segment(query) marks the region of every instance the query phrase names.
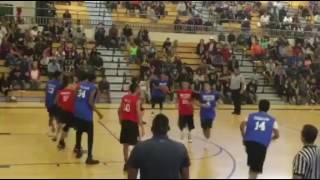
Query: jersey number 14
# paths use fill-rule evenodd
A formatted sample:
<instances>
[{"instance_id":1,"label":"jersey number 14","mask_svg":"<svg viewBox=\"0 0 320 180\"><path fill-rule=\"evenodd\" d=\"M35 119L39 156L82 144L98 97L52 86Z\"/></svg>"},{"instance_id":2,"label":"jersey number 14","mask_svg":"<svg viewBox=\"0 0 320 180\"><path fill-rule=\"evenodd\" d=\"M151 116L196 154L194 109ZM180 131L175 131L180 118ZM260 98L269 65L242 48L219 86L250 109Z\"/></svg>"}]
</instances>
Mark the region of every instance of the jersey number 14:
<instances>
[{"instance_id":1,"label":"jersey number 14","mask_svg":"<svg viewBox=\"0 0 320 180\"><path fill-rule=\"evenodd\" d=\"M260 131L264 132L266 129L266 122L264 121L260 122L262 121L257 121L255 127L255 131Z\"/></svg>"}]
</instances>

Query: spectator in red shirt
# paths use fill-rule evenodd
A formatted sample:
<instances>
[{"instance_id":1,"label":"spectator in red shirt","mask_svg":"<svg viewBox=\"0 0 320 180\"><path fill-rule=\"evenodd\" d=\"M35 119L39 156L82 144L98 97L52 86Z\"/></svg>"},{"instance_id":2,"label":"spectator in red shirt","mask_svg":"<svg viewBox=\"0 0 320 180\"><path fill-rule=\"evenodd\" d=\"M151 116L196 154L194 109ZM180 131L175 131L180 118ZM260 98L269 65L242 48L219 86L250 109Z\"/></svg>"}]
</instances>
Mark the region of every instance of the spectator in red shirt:
<instances>
[{"instance_id":1,"label":"spectator in red shirt","mask_svg":"<svg viewBox=\"0 0 320 180\"><path fill-rule=\"evenodd\" d=\"M224 44L222 48L221 47L220 52L222 55L225 63L228 63L229 59L230 59L231 55L230 49L228 48L226 44Z\"/></svg>"}]
</instances>

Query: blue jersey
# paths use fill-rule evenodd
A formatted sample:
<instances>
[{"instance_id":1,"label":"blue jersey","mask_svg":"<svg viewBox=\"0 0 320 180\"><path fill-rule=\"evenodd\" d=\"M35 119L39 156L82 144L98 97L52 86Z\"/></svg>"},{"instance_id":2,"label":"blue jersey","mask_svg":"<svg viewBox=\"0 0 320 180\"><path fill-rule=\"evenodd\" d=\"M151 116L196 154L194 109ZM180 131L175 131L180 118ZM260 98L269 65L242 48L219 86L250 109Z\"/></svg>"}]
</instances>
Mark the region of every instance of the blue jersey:
<instances>
[{"instance_id":1,"label":"blue jersey","mask_svg":"<svg viewBox=\"0 0 320 180\"><path fill-rule=\"evenodd\" d=\"M95 84L86 82L87 83L80 83L75 102L75 115L76 117L86 121L93 121L93 110L89 103L90 94L95 90L96 90L96 88Z\"/></svg>"},{"instance_id":2,"label":"blue jersey","mask_svg":"<svg viewBox=\"0 0 320 180\"><path fill-rule=\"evenodd\" d=\"M259 113L254 113L249 115L248 120L246 124L246 131L244 139L244 141L252 141L263 145L267 147L268 147L272 139L273 132L275 123L275 119L264 112L257 112Z\"/></svg>"},{"instance_id":3,"label":"blue jersey","mask_svg":"<svg viewBox=\"0 0 320 180\"><path fill-rule=\"evenodd\" d=\"M46 90L46 94L45 103L46 107L51 108L49 107L53 107L55 104L55 99L57 95L58 91L62 89L62 85L60 81L58 80L51 80L47 83Z\"/></svg>"},{"instance_id":4,"label":"blue jersey","mask_svg":"<svg viewBox=\"0 0 320 180\"><path fill-rule=\"evenodd\" d=\"M163 80L158 81L154 81L153 83L154 85L160 87L158 88L153 88L151 95L152 93L152 97L164 97L165 95L165 93L159 88L161 87L168 86L169 84L169 82L165 80L162 81Z\"/></svg>"},{"instance_id":5,"label":"blue jersey","mask_svg":"<svg viewBox=\"0 0 320 180\"><path fill-rule=\"evenodd\" d=\"M200 103L203 104L207 104L207 107L205 107L201 106L200 113L201 119L202 121L209 120L214 120L216 115L215 109L217 100L219 99L219 95L218 94L213 92L209 93L201 92L200 95Z\"/></svg>"}]
</instances>

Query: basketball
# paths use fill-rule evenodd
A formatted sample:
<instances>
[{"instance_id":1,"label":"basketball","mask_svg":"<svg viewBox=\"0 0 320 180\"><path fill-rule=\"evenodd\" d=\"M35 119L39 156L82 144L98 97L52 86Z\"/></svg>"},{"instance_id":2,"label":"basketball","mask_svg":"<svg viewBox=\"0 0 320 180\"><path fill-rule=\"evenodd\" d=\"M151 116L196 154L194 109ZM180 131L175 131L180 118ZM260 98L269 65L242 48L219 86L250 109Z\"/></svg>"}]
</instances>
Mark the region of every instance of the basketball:
<instances>
[{"instance_id":1,"label":"basketball","mask_svg":"<svg viewBox=\"0 0 320 180\"><path fill-rule=\"evenodd\" d=\"M169 89L167 86L160 86L160 89L163 93L168 94L170 90Z\"/></svg>"}]
</instances>

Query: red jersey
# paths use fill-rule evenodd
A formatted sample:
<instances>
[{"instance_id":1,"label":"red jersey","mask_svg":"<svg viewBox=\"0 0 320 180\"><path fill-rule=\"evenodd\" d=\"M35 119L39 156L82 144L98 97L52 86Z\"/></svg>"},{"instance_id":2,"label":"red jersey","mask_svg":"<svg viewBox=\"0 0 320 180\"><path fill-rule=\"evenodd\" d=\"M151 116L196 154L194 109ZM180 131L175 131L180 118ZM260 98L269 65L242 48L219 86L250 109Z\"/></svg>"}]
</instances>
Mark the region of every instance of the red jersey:
<instances>
[{"instance_id":1,"label":"red jersey","mask_svg":"<svg viewBox=\"0 0 320 180\"><path fill-rule=\"evenodd\" d=\"M182 116L189 116L193 115L193 110L194 112L193 105L193 91L191 90L178 90L177 92L178 96L179 110L179 115Z\"/></svg>"},{"instance_id":2,"label":"red jersey","mask_svg":"<svg viewBox=\"0 0 320 180\"><path fill-rule=\"evenodd\" d=\"M137 96L130 94L123 96L120 108L120 119L123 120L131 121L136 123L140 122L139 121L137 106L137 102L141 99L139 98L141 97Z\"/></svg>"},{"instance_id":3,"label":"red jersey","mask_svg":"<svg viewBox=\"0 0 320 180\"><path fill-rule=\"evenodd\" d=\"M68 112L74 113L75 100L76 92L74 90L70 89L63 89L58 92L58 104L61 109Z\"/></svg>"}]
</instances>

